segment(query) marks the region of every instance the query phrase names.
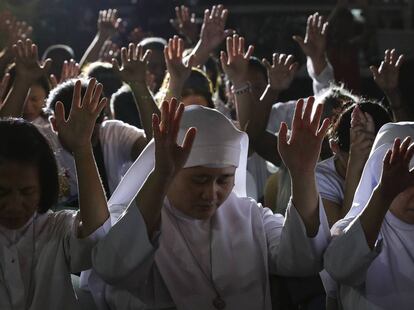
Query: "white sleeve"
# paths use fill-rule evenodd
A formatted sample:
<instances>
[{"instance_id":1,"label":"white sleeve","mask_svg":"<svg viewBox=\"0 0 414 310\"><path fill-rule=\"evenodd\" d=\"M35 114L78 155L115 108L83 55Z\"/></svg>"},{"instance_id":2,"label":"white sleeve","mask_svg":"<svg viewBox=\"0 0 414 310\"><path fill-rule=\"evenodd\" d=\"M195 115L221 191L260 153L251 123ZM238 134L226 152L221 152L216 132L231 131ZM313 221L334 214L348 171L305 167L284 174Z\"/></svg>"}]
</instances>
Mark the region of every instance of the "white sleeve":
<instances>
[{"instance_id":1,"label":"white sleeve","mask_svg":"<svg viewBox=\"0 0 414 310\"><path fill-rule=\"evenodd\" d=\"M265 218L265 228L268 239L270 260L269 264L271 272L286 276L306 276L314 275L322 269L322 262L323 254L329 242L330 236L329 227L321 200L319 202L319 216L320 224L317 235L311 239L307 235L305 226L299 214L291 201L287 208L285 221L282 228L276 226L270 221Z\"/></svg>"},{"instance_id":2,"label":"white sleeve","mask_svg":"<svg viewBox=\"0 0 414 310\"><path fill-rule=\"evenodd\" d=\"M80 222L80 213L78 212L61 211L56 213L64 214L67 224L70 229L64 241L64 249L67 260L70 264L70 269L72 273L77 273L91 268L92 264L91 259L91 254L94 247L100 239L102 239L110 229L110 219L108 218L105 223L88 236L84 238L78 238L78 230Z\"/></svg>"},{"instance_id":3,"label":"white sleeve","mask_svg":"<svg viewBox=\"0 0 414 310\"><path fill-rule=\"evenodd\" d=\"M293 117L294 112L296 105L296 101L292 100L287 102L279 102L273 105L271 109L267 126L265 129L273 134L278 133L280 126L281 122L286 122L289 128Z\"/></svg>"},{"instance_id":4,"label":"white sleeve","mask_svg":"<svg viewBox=\"0 0 414 310\"><path fill-rule=\"evenodd\" d=\"M124 288L132 292L136 292L146 281L154 267L154 258L158 243L158 236L152 243L149 239L145 222L140 212L133 202L109 232L106 237L97 244L92 253L92 260L93 268L96 272L106 283Z\"/></svg>"},{"instance_id":5,"label":"white sleeve","mask_svg":"<svg viewBox=\"0 0 414 310\"><path fill-rule=\"evenodd\" d=\"M367 271L373 260L377 257L381 250L382 244L381 238L378 240L373 250L369 249L362 226L358 217L339 220L332 228L332 240L325 253L324 258L324 267L333 279L342 284L355 287L362 285L365 281Z\"/></svg>"},{"instance_id":6,"label":"white sleeve","mask_svg":"<svg viewBox=\"0 0 414 310\"><path fill-rule=\"evenodd\" d=\"M307 69L308 73L312 80L313 85L313 89L314 95L318 95L320 91L324 89L329 87L331 83L335 81L333 68L327 59L327 65L322 72L318 75L316 75L313 67L312 62L308 56L307 58Z\"/></svg>"}]
</instances>

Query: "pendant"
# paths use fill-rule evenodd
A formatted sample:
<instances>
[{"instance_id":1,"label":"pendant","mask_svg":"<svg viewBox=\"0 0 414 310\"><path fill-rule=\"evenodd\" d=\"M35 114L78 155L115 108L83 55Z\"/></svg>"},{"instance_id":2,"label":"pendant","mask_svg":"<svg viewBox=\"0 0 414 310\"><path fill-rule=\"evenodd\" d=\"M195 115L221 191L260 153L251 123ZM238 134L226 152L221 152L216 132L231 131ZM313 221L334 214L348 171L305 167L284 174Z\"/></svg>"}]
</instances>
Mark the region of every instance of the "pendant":
<instances>
[{"instance_id":1,"label":"pendant","mask_svg":"<svg viewBox=\"0 0 414 310\"><path fill-rule=\"evenodd\" d=\"M216 309L220 310L225 309L226 305L225 301L218 295L217 294L216 298L214 298L212 303L215 308Z\"/></svg>"}]
</instances>

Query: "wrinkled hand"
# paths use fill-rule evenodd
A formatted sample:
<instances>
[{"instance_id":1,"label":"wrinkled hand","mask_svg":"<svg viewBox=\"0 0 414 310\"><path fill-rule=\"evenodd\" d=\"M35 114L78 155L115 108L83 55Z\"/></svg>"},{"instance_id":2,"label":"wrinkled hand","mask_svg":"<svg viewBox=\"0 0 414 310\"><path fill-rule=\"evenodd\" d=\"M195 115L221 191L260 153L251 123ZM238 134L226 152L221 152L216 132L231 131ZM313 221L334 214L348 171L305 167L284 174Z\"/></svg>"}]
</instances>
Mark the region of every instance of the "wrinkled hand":
<instances>
[{"instance_id":1,"label":"wrinkled hand","mask_svg":"<svg viewBox=\"0 0 414 310\"><path fill-rule=\"evenodd\" d=\"M404 55L402 54L398 56L395 49L390 50L386 49L384 59L381 63L379 68L371 65L370 69L373 75L374 80L380 89L386 94L394 92L398 90L399 78L399 71L404 59Z\"/></svg>"},{"instance_id":2,"label":"wrinkled hand","mask_svg":"<svg viewBox=\"0 0 414 310\"><path fill-rule=\"evenodd\" d=\"M288 89L299 67L299 63L295 62L294 57L290 55L274 53L273 56L273 62L271 65L265 58L262 61L267 70L268 78L268 83L273 90L280 92L284 90Z\"/></svg>"},{"instance_id":3,"label":"wrinkled hand","mask_svg":"<svg viewBox=\"0 0 414 310\"><path fill-rule=\"evenodd\" d=\"M128 48L122 47L121 51L121 55L122 67L120 67L118 62L115 58L112 59L112 63L114 71L118 74L123 81L127 83L137 83L146 84L147 74L147 66L149 58L151 54L151 50L147 50L144 54L144 48L140 45L136 45L130 42Z\"/></svg>"},{"instance_id":4,"label":"wrinkled hand","mask_svg":"<svg viewBox=\"0 0 414 310\"><path fill-rule=\"evenodd\" d=\"M79 75L80 71L80 69L79 64L72 59L68 62L69 61L64 61L61 72L59 82L56 76L52 74L50 76L50 80L52 87L53 88L57 87L60 84L70 79L75 78Z\"/></svg>"},{"instance_id":5,"label":"wrinkled hand","mask_svg":"<svg viewBox=\"0 0 414 310\"><path fill-rule=\"evenodd\" d=\"M7 75L6 73L0 83L0 110L3 105L3 102L7 94L6 93L10 79L10 75L8 72Z\"/></svg>"},{"instance_id":6,"label":"wrinkled hand","mask_svg":"<svg viewBox=\"0 0 414 310\"><path fill-rule=\"evenodd\" d=\"M313 175L319 158L323 139L329 127L329 119L325 119L320 126L320 121L323 110L323 105L319 104L312 119L312 110L315 100L313 97L309 97L304 109L304 100L300 99L297 103L292 124L292 129L289 142L287 136L288 128L285 122L281 124L278 136L278 149L281 156L292 177L296 177L300 178L306 175Z\"/></svg>"},{"instance_id":7,"label":"wrinkled hand","mask_svg":"<svg viewBox=\"0 0 414 310\"><path fill-rule=\"evenodd\" d=\"M380 187L383 194L391 201L407 188L414 186L414 171L409 169L409 164L414 154L414 144L410 145L411 141L411 137L406 137L402 143L400 138L395 139L392 149L389 149L384 157L383 164L383 168L380 180Z\"/></svg>"},{"instance_id":8,"label":"wrinkled hand","mask_svg":"<svg viewBox=\"0 0 414 310\"><path fill-rule=\"evenodd\" d=\"M106 10L102 10L99 12L98 23L98 34L100 37L108 39L115 35L118 31L122 20L121 18L117 18L117 10L115 9L110 9Z\"/></svg>"},{"instance_id":9,"label":"wrinkled hand","mask_svg":"<svg viewBox=\"0 0 414 310\"><path fill-rule=\"evenodd\" d=\"M326 45L326 31L328 26L328 22L325 22L325 18L316 12L308 17L306 30L306 34L304 39L300 36L294 35L293 39L298 43L305 55L313 59L325 57Z\"/></svg>"},{"instance_id":10,"label":"wrinkled hand","mask_svg":"<svg viewBox=\"0 0 414 310\"><path fill-rule=\"evenodd\" d=\"M177 139L182 115L184 110L184 106L181 102L180 106L174 98L169 101L164 101L161 107L161 122L157 115L153 114L152 122L154 141L155 139L155 170L163 176L172 178L182 169L186 162L190 153L196 134L196 129L192 127L186 133L182 145L177 145Z\"/></svg>"},{"instance_id":11,"label":"wrinkled hand","mask_svg":"<svg viewBox=\"0 0 414 310\"><path fill-rule=\"evenodd\" d=\"M236 88L239 85L248 81L248 72L249 60L254 50L254 48L251 44L248 48L247 52L245 52L245 42L244 38L239 36L235 34L231 37L227 37L226 44L227 54L222 51L220 57L222 68L224 72L228 77L232 83Z\"/></svg>"},{"instance_id":12,"label":"wrinkled hand","mask_svg":"<svg viewBox=\"0 0 414 310\"><path fill-rule=\"evenodd\" d=\"M357 161L364 164L367 160L369 156L370 152L376 136L375 131L375 125L374 121L372 117L369 113L361 111L360 106L356 106L353 111L351 117L350 140L350 157L353 162Z\"/></svg>"},{"instance_id":13,"label":"wrinkled hand","mask_svg":"<svg viewBox=\"0 0 414 310\"><path fill-rule=\"evenodd\" d=\"M166 63L167 69L170 75L170 82L182 85L188 78L191 74L191 70L194 64L194 57L192 56L189 57L187 64L184 64L183 59L184 43L182 39L175 35L174 38L169 40L167 45L164 49L164 55Z\"/></svg>"},{"instance_id":14,"label":"wrinkled hand","mask_svg":"<svg viewBox=\"0 0 414 310\"><path fill-rule=\"evenodd\" d=\"M196 42L198 35L198 27L196 21L196 16L192 12L190 16L190 11L188 7L183 5L179 7L175 7L176 18L169 20L171 24L179 34L187 38L191 43Z\"/></svg>"},{"instance_id":15,"label":"wrinkled hand","mask_svg":"<svg viewBox=\"0 0 414 310\"><path fill-rule=\"evenodd\" d=\"M27 39L25 42L19 41L13 46L13 50L15 55L16 69L16 78L26 81L30 85L37 80L42 76L47 76L47 72L49 71L51 64L51 59L47 59L43 64L40 64L38 57L38 50L36 45L32 43L31 39Z\"/></svg>"},{"instance_id":16,"label":"wrinkled hand","mask_svg":"<svg viewBox=\"0 0 414 310\"><path fill-rule=\"evenodd\" d=\"M211 10L205 10L203 22L201 29L200 38L201 43L204 49L208 50L210 52L217 48L225 38L234 33L234 31L229 29L225 29L225 25L227 18L228 14L228 10L223 8L222 4L217 6L213 6Z\"/></svg>"},{"instance_id":17,"label":"wrinkled hand","mask_svg":"<svg viewBox=\"0 0 414 310\"><path fill-rule=\"evenodd\" d=\"M62 102L57 102L55 109L55 117L57 134L62 145L73 153L91 148L91 139L96 120L107 103L107 99L105 98L100 99L102 92L102 84L97 84L95 79L90 79L85 95L81 99L81 82L77 81L74 88L72 103L70 112L66 121L64 106Z\"/></svg>"}]
</instances>

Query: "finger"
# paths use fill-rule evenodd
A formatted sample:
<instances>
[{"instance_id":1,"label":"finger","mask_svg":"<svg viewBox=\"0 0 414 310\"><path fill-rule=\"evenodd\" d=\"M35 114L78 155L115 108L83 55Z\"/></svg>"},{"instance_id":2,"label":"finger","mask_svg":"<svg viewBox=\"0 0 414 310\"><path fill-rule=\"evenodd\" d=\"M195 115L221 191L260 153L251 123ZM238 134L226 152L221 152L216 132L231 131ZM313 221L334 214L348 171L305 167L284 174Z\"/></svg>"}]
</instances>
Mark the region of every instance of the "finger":
<instances>
[{"instance_id":1,"label":"finger","mask_svg":"<svg viewBox=\"0 0 414 310\"><path fill-rule=\"evenodd\" d=\"M397 137L394 141L393 147L392 149L392 153L391 157L390 162L391 165L397 162L399 157L399 149L401 144L401 140L398 138Z\"/></svg>"},{"instance_id":2,"label":"finger","mask_svg":"<svg viewBox=\"0 0 414 310\"><path fill-rule=\"evenodd\" d=\"M294 115L292 123L292 128L294 132L295 130L295 129L301 125L302 121L302 115L304 103L304 101L303 99L299 99L296 104Z\"/></svg>"},{"instance_id":3,"label":"finger","mask_svg":"<svg viewBox=\"0 0 414 310\"><path fill-rule=\"evenodd\" d=\"M392 149L388 149L384 157L383 162L383 168L387 168L390 164L391 163Z\"/></svg>"},{"instance_id":4,"label":"finger","mask_svg":"<svg viewBox=\"0 0 414 310\"><path fill-rule=\"evenodd\" d=\"M390 61L390 51L388 48L385 52L384 59L384 61L387 65Z\"/></svg>"},{"instance_id":5,"label":"finger","mask_svg":"<svg viewBox=\"0 0 414 310\"><path fill-rule=\"evenodd\" d=\"M55 117L56 123L58 129L61 128L62 124L66 122L64 105L63 104L61 101L58 101L55 106L54 117Z\"/></svg>"},{"instance_id":6,"label":"finger","mask_svg":"<svg viewBox=\"0 0 414 310\"><path fill-rule=\"evenodd\" d=\"M267 61L268 60L264 58L262 60L262 64L267 68L265 69L270 70L271 68L271 64Z\"/></svg>"},{"instance_id":7,"label":"finger","mask_svg":"<svg viewBox=\"0 0 414 310\"><path fill-rule=\"evenodd\" d=\"M160 122L158 115L155 113L153 113L152 116L152 124L153 136L156 143L161 140Z\"/></svg>"},{"instance_id":8,"label":"finger","mask_svg":"<svg viewBox=\"0 0 414 310\"><path fill-rule=\"evenodd\" d=\"M4 97L5 97L7 88L10 80L10 74L8 73L6 73L3 78L0 85L0 103Z\"/></svg>"},{"instance_id":9,"label":"finger","mask_svg":"<svg viewBox=\"0 0 414 310\"><path fill-rule=\"evenodd\" d=\"M239 41L237 53L239 55L243 55L244 57L245 45L245 41L244 37L239 37Z\"/></svg>"},{"instance_id":10,"label":"finger","mask_svg":"<svg viewBox=\"0 0 414 310\"><path fill-rule=\"evenodd\" d=\"M182 103L180 103L177 110L176 111L174 117L172 121L172 125L171 134L172 141L176 141L178 136L178 131L179 133L181 119L184 111L184 104Z\"/></svg>"},{"instance_id":11,"label":"finger","mask_svg":"<svg viewBox=\"0 0 414 310\"><path fill-rule=\"evenodd\" d=\"M253 45L249 45L248 49L245 55L244 56L245 59L250 59L253 54L254 50L254 46Z\"/></svg>"},{"instance_id":12,"label":"finger","mask_svg":"<svg viewBox=\"0 0 414 310\"><path fill-rule=\"evenodd\" d=\"M42 66L43 72L45 73L49 72L52 64L52 59L49 58L45 60Z\"/></svg>"},{"instance_id":13,"label":"finger","mask_svg":"<svg viewBox=\"0 0 414 310\"><path fill-rule=\"evenodd\" d=\"M119 64L117 60L118 59L112 58L112 66L114 71L118 73L120 72L120 69Z\"/></svg>"},{"instance_id":14,"label":"finger","mask_svg":"<svg viewBox=\"0 0 414 310\"><path fill-rule=\"evenodd\" d=\"M148 49L145 52L144 57L143 55L142 60L144 63L148 63L148 62L150 59L152 52L152 50Z\"/></svg>"},{"instance_id":15,"label":"finger","mask_svg":"<svg viewBox=\"0 0 414 310\"><path fill-rule=\"evenodd\" d=\"M330 120L329 118L325 118L317 133L317 137L322 141L323 139L326 135L328 131L330 124Z\"/></svg>"},{"instance_id":16,"label":"finger","mask_svg":"<svg viewBox=\"0 0 414 310\"><path fill-rule=\"evenodd\" d=\"M81 82L79 79L75 84L74 89L72 101L71 110L70 115L74 109L79 109L81 106Z\"/></svg>"},{"instance_id":17,"label":"finger","mask_svg":"<svg viewBox=\"0 0 414 310\"><path fill-rule=\"evenodd\" d=\"M225 71L226 68L228 63L228 59L226 53L223 51L221 51L220 54L220 60L223 71Z\"/></svg>"},{"instance_id":18,"label":"finger","mask_svg":"<svg viewBox=\"0 0 414 310\"><path fill-rule=\"evenodd\" d=\"M373 76L373 79L376 80L378 79L379 75L379 73L378 68L372 65L372 66L369 67L370 70Z\"/></svg>"},{"instance_id":19,"label":"finger","mask_svg":"<svg viewBox=\"0 0 414 310\"><path fill-rule=\"evenodd\" d=\"M225 24L228 16L228 10L226 9L224 9L221 14L220 18L223 24Z\"/></svg>"},{"instance_id":20,"label":"finger","mask_svg":"<svg viewBox=\"0 0 414 310\"><path fill-rule=\"evenodd\" d=\"M407 164L408 166L409 164L412 159L414 155L414 144L411 144L408 148L408 149L405 155L404 160Z\"/></svg>"},{"instance_id":21,"label":"finger","mask_svg":"<svg viewBox=\"0 0 414 310\"><path fill-rule=\"evenodd\" d=\"M390 64L393 65L395 64L396 60L396 51L397 50L393 49L390 52Z\"/></svg>"},{"instance_id":22,"label":"finger","mask_svg":"<svg viewBox=\"0 0 414 310\"><path fill-rule=\"evenodd\" d=\"M279 57L279 53L273 53L272 58L272 63L274 67L278 62Z\"/></svg>"},{"instance_id":23,"label":"finger","mask_svg":"<svg viewBox=\"0 0 414 310\"><path fill-rule=\"evenodd\" d=\"M181 14L180 7L176 6L175 8L176 18L178 22L178 24L182 24L182 19Z\"/></svg>"},{"instance_id":24,"label":"finger","mask_svg":"<svg viewBox=\"0 0 414 310\"><path fill-rule=\"evenodd\" d=\"M82 102L82 106L89 103L91 100L95 87L96 83L96 79L95 78L91 78L89 82L84 96Z\"/></svg>"},{"instance_id":25,"label":"finger","mask_svg":"<svg viewBox=\"0 0 414 310\"><path fill-rule=\"evenodd\" d=\"M135 47L133 43L130 43L128 46L128 51L127 58L128 56L128 61L132 61L137 59L134 58L135 51Z\"/></svg>"},{"instance_id":26,"label":"finger","mask_svg":"<svg viewBox=\"0 0 414 310\"><path fill-rule=\"evenodd\" d=\"M163 135L168 132L169 127L168 123L169 111L169 106L168 101L164 101L162 104L161 109L161 116L160 131L162 135Z\"/></svg>"},{"instance_id":27,"label":"finger","mask_svg":"<svg viewBox=\"0 0 414 310\"><path fill-rule=\"evenodd\" d=\"M185 135L182 145L182 147L186 156L187 156L190 154L196 135L197 131L196 128L192 127L188 129Z\"/></svg>"},{"instance_id":28,"label":"finger","mask_svg":"<svg viewBox=\"0 0 414 310\"><path fill-rule=\"evenodd\" d=\"M227 37L226 42L226 46L228 58L231 61L233 58L233 38L231 37ZM227 65L227 62L226 63Z\"/></svg>"},{"instance_id":29,"label":"finger","mask_svg":"<svg viewBox=\"0 0 414 310\"><path fill-rule=\"evenodd\" d=\"M284 65L288 67L290 67L290 66L295 60L294 56L292 55L288 55L286 58Z\"/></svg>"},{"instance_id":30,"label":"finger","mask_svg":"<svg viewBox=\"0 0 414 310\"><path fill-rule=\"evenodd\" d=\"M237 52L239 48L239 36L236 34L233 35L233 39L232 41L233 45L231 46L233 46L232 55L235 56L237 55Z\"/></svg>"},{"instance_id":31,"label":"finger","mask_svg":"<svg viewBox=\"0 0 414 310\"><path fill-rule=\"evenodd\" d=\"M278 63L280 64L284 64L286 60L286 54L284 54L282 53L279 58Z\"/></svg>"},{"instance_id":32,"label":"finger","mask_svg":"<svg viewBox=\"0 0 414 310\"><path fill-rule=\"evenodd\" d=\"M317 106L311 122L311 127L313 130L313 132L316 132L319 126L321 118L323 111L323 104L318 104Z\"/></svg>"},{"instance_id":33,"label":"finger","mask_svg":"<svg viewBox=\"0 0 414 310\"><path fill-rule=\"evenodd\" d=\"M299 44L300 48L303 50L305 46L304 41L304 39L300 36L295 35L291 37L293 38L292 39Z\"/></svg>"},{"instance_id":34,"label":"finger","mask_svg":"<svg viewBox=\"0 0 414 310\"><path fill-rule=\"evenodd\" d=\"M179 40L178 38L177 45L177 58L182 58L182 56L184 48L184 41L180 38Z\"/></svg>"},{"instance_id":35,"label":"finger","mask_svg":"<svg viewBox=\"0 0 414 310\"><path fill-rule=\"evenodd\" d=\"M329 26L329 22L325 22L323 25L321 33L322 36L325 36L328 28Z\"/></svg>"},{"instance_id":36,"label":"finger","mask_svg":"<svg viewBox=\"0 0 414 310\"><path fill-rule=\"evenodd\" d=\"M55 75L51 74L49 77L52 88L52 89L56 87L58 84L57 77L56 79Z\"/></svg>"},{"instance_id":37,"label":"finger","mask_svg":"<svg viewBox=\"0 0 414 310\"><path fill-rule=\"evenodd\" d=\"M400 68L400 67L404 61L404 56L402 53L398 58L398 59L395 64L395 67Z\"/></svg>"},{"instance_id":38,"label":"finger","mask_svg":"<svg viewBox=\"0 0 414 310\"><path fill-rule=\"evenodd\" d=\"M411 137L407 136L403 141L401 144L399 152L400 152L400 156L404 158L405 158L406 153L411 142Z\"/></svg>"},{"instance_id":39,"label":"finger","mask_svg":"<svg viewBox=\"0 0 414 310\"><path fill-rule=\"evenodd\" d=\"M170 61L169 53L169 49L168 46L165 46L164 49L164 58L166 63L168 64Z\"/></svg>"},{"instance_id":40,"label":"finger","mask_svg":"<svg viewBox=\"0 0 414 310\"><path fill-rule=\"evenodd\" d=\"M127 47L122 47L121 50L121 58L122 66L126 65L128 61L128 52L126 48Z\"/></svg>"},{"instance_id":41,"label":"finger","mask_svg":"<svg viewBox=\"0 0 414 310\"><path fill-rule=\"evenodd\" d=\"M169 103L169 109L168 116L168 120L167 120L169 128L168 133L169 136L171 137L175 129L174 128L174 118L177 111L177 106L178 104L176 98L172 98Z\"/></svg>"},{"instance_id":42,"label":"finger","mask_svg":"<svg viewBox=\"0 0 414 310\"><path fill-rule=\"evenodd\" d=\"M103 97L96 108L95 112L95 116L98 117L101 113L107 104L108 102L108 100L105 96L104 99Z\"/></svg>"},{"instance_id":43,"label":"finger","mask_svg":"<svg viewBox=\"0 0 414 310\"><path fill-rule=\"evenodd\" d=\"M310 96L312 97L308 97L305 108L302 120L304 125L306 125L310 124L314 101L315 101L314 97Z\"/></svg>"},{"instance_id":44,"label":"finger","mask_svg":"<svg viewBox=\"0 0 414 310\"><path fill-rule=\"evenodd\" d=\"M91 102L86 102L87 108L92 112L94 112L96 109L102 93L103 87L104 86L100 83L99 83L95 85L93 95L91 100L89 101Z\"/></svg>"},{"instance_id":45,"label":"finger","mask_svg":"<svg viewBox=\"0 0 414 310\"><path fill-rule=\"evenodd\" d=\"M288 128L286 123L284 122L282 122L279 129L278 136L278 148L280 153L280 150L287 146L287 136Z\"/></svg>"}]
</instances>

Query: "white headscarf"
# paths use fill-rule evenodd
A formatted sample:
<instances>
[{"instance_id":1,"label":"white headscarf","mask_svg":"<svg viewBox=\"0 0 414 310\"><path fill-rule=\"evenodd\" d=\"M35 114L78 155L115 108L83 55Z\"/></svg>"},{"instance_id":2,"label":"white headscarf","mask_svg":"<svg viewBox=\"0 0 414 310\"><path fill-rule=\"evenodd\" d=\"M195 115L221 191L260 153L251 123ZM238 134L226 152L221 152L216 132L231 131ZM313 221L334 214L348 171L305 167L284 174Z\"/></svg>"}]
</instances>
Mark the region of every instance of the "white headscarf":
<instances>
[{"instance_id":1,"label":"white headscarf","mask_svg":"<svg viewBox=\"0 0 414 310\"><path fill-rule=\"evenodd\" d=\"M366 163L362 174L361 179L356 191L353 202L352 207L345 218L349 218L354 217L361 213L368 202L372 192L379 182L382 170L383 159L386 153L392 146L395 138L401 138L402 140L409 135L414 141L414 122L400 122L398 123L388 123L381 127L373 144L369 158ZM413 167L413 159L410 164L410 167Z\"/></svg>"},{"instance_id":2,"label":"white headscarf","mask_svg":"<svg viewBox=\"0 0 414 310\"><path fill-rule=\"evenodd\" d=\"M233 191L238 197L246 197L246 171L248 148L248 138L245 133L237 129L230 120L217 110L195 105L185 107L181 122L177 142L182 143L186 132L191 127L197 127L197 133L188 159L184 167L205 166L216 167L233 166L237 167L235 175L235 184ZM127 172L114 192L108 202L110 209L113 225L125 209L121 208L117 210L118 206L130 204L144 183L146 179L153 169L155 164L155 141L151 140L144 150Z\"/></svg>"}]
</instances>

